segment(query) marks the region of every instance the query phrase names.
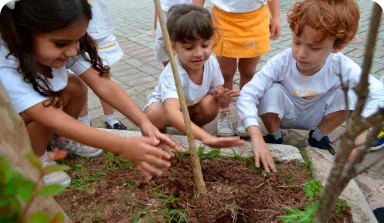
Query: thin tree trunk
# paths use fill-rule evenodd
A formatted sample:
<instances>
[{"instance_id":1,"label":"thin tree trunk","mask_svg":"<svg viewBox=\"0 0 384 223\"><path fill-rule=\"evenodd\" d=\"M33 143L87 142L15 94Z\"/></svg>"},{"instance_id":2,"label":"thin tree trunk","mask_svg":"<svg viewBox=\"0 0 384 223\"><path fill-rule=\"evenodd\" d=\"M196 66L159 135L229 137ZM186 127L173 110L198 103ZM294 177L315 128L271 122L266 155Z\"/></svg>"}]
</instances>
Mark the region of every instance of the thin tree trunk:
<instances>
[{"instance_id":1,"label":"thin tree trunk","mask_svg":"<svg viewBox=\"0 0 384 223\"><path fill-rule=\"evenodd\" d=\"M351 119L348 123L341 142L341 148L336 155L335 160L329 175L327 181L318 209L313 222L320 223L327 222L329 218L329 214L338 198L351 179L355 176L356 170L355 166L362 161L368 149L372 144L372 142L366 143L363 147L356 155L354 161L350 164L346 164L347 159L355 145L354 141L358 135L370 127L375 126L375 132L377 133L383 119L382 110L371 116L371 120L362 117L362 112L366 103L366 99L369 93L368 86L368 77L372 62L373 53L381 17L382 10L378 4L374 3L371 17L370 28L368 36L367 46L365 52L361 79L355 90L358 96L358 101L355 109L352 114ZM371 121L374 117L375 122ZM382 120L378 122L376 119ZM352 164L355 167L351 167Z\"/></svg>"},{"instance_id":2,"label":"thin tree trunk","mask_svg":"<svg viewBox=\"0 0 384 223\"><path fill-rule=\"evenodd\" d=\"M0 156L6 159L10 164L12 168L22 173L26 177L31 179L36 182L38 178L39 172L27 159L25 155L28 153L33 153L26 128L20 116L15 111L1 82L0 83ZM52 217L59 212L64 212L54 199L50 196L45 196L43 197L37 197L32 204L29 213L34 213L38 211L42 211L49 214ZM67 215L65 215L65 222L71 222Z\"/></svg>"},{"instance_id":3,"label":"thin tree trunk","mask_svg":"<svg viewBox=\"0 0 384 223\"><path fill-rule=\"evenodd\" d=\"M206 186L203 177L200 163L196 148L195 141L191 125L190 117L188 111L184 94L181 84L179 75L177 67L172 49L170 40L165 21L159 0L154 0L156 10L163 34L166 51L167 52L172 69L175 82L180 103L185 125L187 138L188 138L189 148L191 155L191 160L193 172L195 186L198 194L203 194L207 193Z\"/></svg>"}]
</instances>

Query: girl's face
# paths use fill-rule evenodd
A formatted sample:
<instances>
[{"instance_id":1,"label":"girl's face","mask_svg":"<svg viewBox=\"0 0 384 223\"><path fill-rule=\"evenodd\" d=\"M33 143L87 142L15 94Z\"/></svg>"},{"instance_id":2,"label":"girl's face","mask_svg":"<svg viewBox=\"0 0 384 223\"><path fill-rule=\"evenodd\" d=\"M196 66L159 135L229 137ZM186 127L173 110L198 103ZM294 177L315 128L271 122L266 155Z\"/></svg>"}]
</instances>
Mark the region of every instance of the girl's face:
<instances>
[{"instance_id":1,"label":"girl's face","mask_svg":"<svg viewBox=\"0 0 384 223\"><path fill-rule=\"evenodd\" d=\"M60 68L64 66L69 58L74 56L78 54L79 46L79 39L85 35L88 24L86 17L82 17L82 18L65 28L48 33L38 34L33 34L33 54L36 59L38 63L38 68L41 68L41 66L47 66L53 68Z\"/></svg>"},{"instance_id":2,"label":"girl's face","mask_svg":"<svg viewBox=\"0 0 384 223\"><path fill-rule=\"evenodd\" d=\"M189 73L199 72L203 70L205 62L208 60L211 54L211 39L207 40L201 39L190 43L176 42L173 46L173 50L177 53L181 63L182 63L183 68Z\"/></svg>"}]
</instances>

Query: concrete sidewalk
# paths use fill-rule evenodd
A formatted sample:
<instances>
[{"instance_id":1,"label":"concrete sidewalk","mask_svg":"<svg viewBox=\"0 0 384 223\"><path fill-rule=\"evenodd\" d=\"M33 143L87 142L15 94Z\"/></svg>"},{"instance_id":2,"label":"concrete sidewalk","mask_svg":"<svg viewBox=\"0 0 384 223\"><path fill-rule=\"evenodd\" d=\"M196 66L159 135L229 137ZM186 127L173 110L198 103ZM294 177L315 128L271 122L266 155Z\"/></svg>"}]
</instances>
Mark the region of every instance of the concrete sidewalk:
<instances>
[{"instance_id":1,"label":"concrete sidewalk","mask_svg":"<svg viewBox=\"0 0 384 223\"><path fill-rule=\"evenodd\" d=\"M109 3L115 30L115 34L125 54L123 58L119 62L112 66L112 79L118 83L130 96L141 109L146 103L146 95L153 91L157 83L159 75L163 67L162 64L154 60L154 36L148 36L147 31L153 28L154 5L152 1L141 1L139 2L131 0L110 0ZM357 180L372 208L379 206L384 206L384 169L377 163L372 169L363 175L357 178ZM364 40L362 43L348 45L342 52L360 65L362 64L367 34L369 27L370 12L373 5L371 1L358 0L361 10L361 16L358 37ZM266 62L269 59L283 50L291 46L291 33L286 20L286 13L293 3L293 1L281 1L281 18L283 26L283 32L281 37L277 40L271 43L271 50L267 55L263 56L257 68L259 70ZM371 73L378 77L384 74L384 48L383 39L384 35L383 22L378 35ZM96 127L105 127L104 122L102 109L97 97L90 90L89 97L89 112L92 119L92 125ZM305 148L308 135L308 131L296 130L285 131L284 143L295 146L300 149ZM116 117L128 126L128 130L139 130L136 126L131 123L127 118L123 117L120 113L116 112ZM376 157L380 156L384 156L384 150L369 153L366 159L362 165L366 165ZM208 131L214 135L216 131L216 120L205 127ZM331 140L336 141L344 129L341 127L330 136ZM238 73L235 78L235 88L238 88L239 78ZM210 3L207 0L209 8Z\"/></svg>"}]
</instances>

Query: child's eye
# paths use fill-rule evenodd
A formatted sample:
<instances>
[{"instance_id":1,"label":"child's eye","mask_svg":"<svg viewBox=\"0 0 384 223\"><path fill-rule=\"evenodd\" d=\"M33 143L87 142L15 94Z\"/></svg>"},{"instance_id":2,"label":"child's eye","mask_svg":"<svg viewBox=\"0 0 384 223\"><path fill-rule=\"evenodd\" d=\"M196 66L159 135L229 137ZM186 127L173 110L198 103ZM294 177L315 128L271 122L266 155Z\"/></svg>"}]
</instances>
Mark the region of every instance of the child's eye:
<instances>
[{"instance_id":1,"label":"child's eye","mask_svg":"<svg viewBox=\"0 0 384 223\"><path fill-rule=\"evenodd\" d=\"M209 47L209 44L203 44L202 47L205 48Z\"/></svg>"},{"instance_id":2,"label":"child's eye","mask_svg":"<svg viewBox=\"0 0 384 223\"><path fill-rule=\"evenodd\" d=\"M312 50L316 51L321 49L322 48L315 47L311 47Z\"/></svg>"},{"instance_id":3,"label":"child's eye","mask_svg":"<svg viewBox=\"0 0 384 223\"><path fill-rule=\"evenodd\" d=\"M192 47L185 47L186 50L192 50L194 48Z\"/></svg>"},{"instance_id":4,"label":"child's eye","mask_svg":"<svg viewBox=\"0 0 384 223\"><path fill-rule=\"evenodd\" d=\"M62 48L66 46L68 44L64 43L55 43L55 46L58 48Z\"/></svg>"}]
</instances>

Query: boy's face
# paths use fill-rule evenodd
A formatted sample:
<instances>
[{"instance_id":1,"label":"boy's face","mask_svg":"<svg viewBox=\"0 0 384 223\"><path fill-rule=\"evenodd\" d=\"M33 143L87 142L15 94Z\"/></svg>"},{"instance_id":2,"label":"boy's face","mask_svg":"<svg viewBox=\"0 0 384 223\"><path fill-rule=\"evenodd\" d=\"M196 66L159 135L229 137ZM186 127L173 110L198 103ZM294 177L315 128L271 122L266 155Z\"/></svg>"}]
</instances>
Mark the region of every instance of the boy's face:
<instances>
[{"instance_id":1,"label":"boy's face","mask_svg":"<svg viewBox=\"0 0 384 223\"><path fill-rule=\"evenodd\" d=\"M183 67L187 72L189 74L202 71L204 67L205 62L208 60L211 54L211 40L207 40L201 39L194 42L188 43L177 42L173 44L173 50L177 53L181 63Z\"/></svg>"},{"instance_id":2,"label":"boy's face","mask_svg":"<svg viewBox=\"0 0 384 223\"><path fill-rule=\"evenodd\" d=\"M60 68L64 66L69 58L74 56L78 54L79 44L79 39L85 35L88 24L87 18L83 17L74 23L62 29L47 33L37 34L33 34L33 54L37 61L39 66L47 66L53 68Z\"/></svg>"},{"instance_id":3,"label":"boy's face","mask_svg":"<svg viewBox=\"0 0 384 223\"><path fill-rule=\"evenodd\" d=\"M319 43L314 41L317 34L315 30L308 26L306 26L303 30L299 37L293 34L292 47L292 54L296 61L297 68L302 75L309 76L313 75L321 69L330 53L335 53L341 50L337 49L334 49L334 39L330 38L327 38L323 41Z\"/></svg>"}]
</instances>

